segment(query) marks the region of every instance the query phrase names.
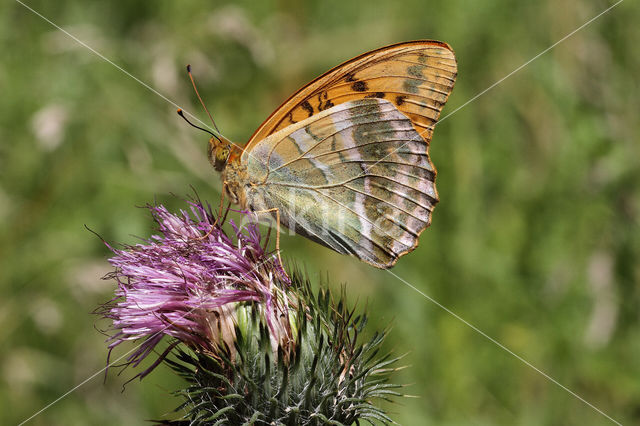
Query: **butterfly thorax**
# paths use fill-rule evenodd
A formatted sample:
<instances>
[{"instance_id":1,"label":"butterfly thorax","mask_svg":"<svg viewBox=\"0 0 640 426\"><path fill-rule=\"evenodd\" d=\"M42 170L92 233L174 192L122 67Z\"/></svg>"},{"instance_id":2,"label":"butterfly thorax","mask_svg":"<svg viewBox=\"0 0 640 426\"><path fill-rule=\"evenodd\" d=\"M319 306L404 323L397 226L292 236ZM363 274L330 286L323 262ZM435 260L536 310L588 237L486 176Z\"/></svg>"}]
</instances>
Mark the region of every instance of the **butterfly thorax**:
<instances>
[{"instance_id":1,"label":"butterfly thorax","mask_svg":"<svg viewBox=\"0 0 640 426\"><path fill-rule=\"evenodd\" d=\"M225 193L234 204L238 204L243 210L248 208L245 186L248 182L247 170L245 165L241 163L240 158L242 151L237 145L232 145L228 156L221 171L221 177Z\"/></svg>"},{"instance_id":2,"label":"butterfly thorax","mask_svg":"<svg viewBox=\"0 0 640 426\"><path fill-rule=\"evenodd\" d=\"M240 158L243 149L221 136L212 136L209 141L208 152L209 161L216 171L220 172L225 194L234 204L239 204L242 208L246 208L246 195L242 183L246 181L246 166L241 165Z\"/></svg>"}]
</instances>

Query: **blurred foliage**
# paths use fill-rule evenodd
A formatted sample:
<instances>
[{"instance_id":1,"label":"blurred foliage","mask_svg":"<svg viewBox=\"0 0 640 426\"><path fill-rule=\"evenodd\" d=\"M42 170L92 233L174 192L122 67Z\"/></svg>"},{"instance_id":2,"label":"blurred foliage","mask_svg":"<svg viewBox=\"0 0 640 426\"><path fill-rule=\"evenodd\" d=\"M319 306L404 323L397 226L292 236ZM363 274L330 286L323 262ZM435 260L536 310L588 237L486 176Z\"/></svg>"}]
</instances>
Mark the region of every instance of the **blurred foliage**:
<instances>
[{"instance_id":1,"label":"blurred foliage","mask_svg":"<svg viewBox=\"0 0 640 426\"><path fill-rule=\"evenodd\" d=\"M392 271L624 424L640 424L640 233L639 56L640 6L628 0L439 124L431 148L441 198L431 228L422 235L419 249L399 261ZM108 250L82 226L86 225L109 241L132 242L151 233L147 211L133 207L154 200L177 207L192 185L204 199L218 203L220 182L205 158L207 136L189 127L175 114L175 106L85 48L18 3L9 0L0 5L0 285L3 295L0 312L0 424L19 423L79 384L76 389L29 422L34 425L137 424L171 411L177 402L169 395L180 383L167 368L159 369L142 383L130 383L123 394L119 389L130 376L111 374L103 384L106 349L91 309L112 296L112 283L98 278L108 271ZM601 0L528 2L455 0L451 1L349 2L341 0L241 2L153 1L99 2L24 0L30 6L175 103L205 120L183 68L191 62L203 97L226 137L244 142L267 115L294 90L327 69L364 51L403 40L431 37L452 44L459 61L459 78L444 117L613 3ZM397 374L396 382L413 384L406 391L418 397L390 407L395 420L403 424L591 424L611 422L389 274L297 237L284 237L282 254L306 265L311 274L329 274L333 283L347 282L350 297L368 305L373 329L394 322L386 347L404 354L410 367Z\"/></svg>"}]
</instances>

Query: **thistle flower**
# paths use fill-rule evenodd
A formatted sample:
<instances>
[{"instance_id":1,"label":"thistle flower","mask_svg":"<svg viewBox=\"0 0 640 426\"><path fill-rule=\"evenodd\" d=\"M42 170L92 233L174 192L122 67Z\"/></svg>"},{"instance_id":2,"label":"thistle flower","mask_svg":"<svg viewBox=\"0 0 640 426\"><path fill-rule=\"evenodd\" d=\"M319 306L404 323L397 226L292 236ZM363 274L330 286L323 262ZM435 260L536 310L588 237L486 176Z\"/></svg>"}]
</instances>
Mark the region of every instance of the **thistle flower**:
<instances>
[{"instance_id":1,"label":"thistle flower","mask_svg":"<svg viewBox=\"0 0 640 426\"><path fill-rule=\"evenodd\" d=\"M107 244L115 255L109 261L117 269L106 277L116 279L118 286L115 298L100 309L102 315L112 320L115 332L109 339L109 351L128 340L141 340L142 344L127 358L128 364L136 366L147 357L166 335L174 339L172 346L179 342L205 352L215 353L222 347L234 348L236 318L234 307L243 302L255 302L269 327L272 349L282 346L288 352L291 341L291 326L289 322L287 293L282 290L289 282L276 256L265 251L261 244L261 237L257 225L251 224L241 228L231 221L234 238L229 238L220 226L216 226L211 211L199 203L190 203L190 212L182 210L179 215L170 214L164 206L147 206L162 235L155 235L144 243L117 249ZM145 376L156 366L157 362L139 375Z\"/></svg>"},{"instance_id":2,"label":"thistle flower","mask_svg":"<svg viewBox=\"0 0 640 426\"><path fill-rule=\"evenodd\" d=\"M360 337L367 321L365 315L358 315L344 303L345 288L336 304L329 289L323 288L315 295L310 282L296 268L289 279L276 255L265 251L258 227L253 224L241 227L231 222L231 237L200 202L192 202L188 211L172 214L164 206L147 206L161 233L139 244L118 249L108 245L115 255L110 261L116 270L107 276L117 281L116 297L102 307L99 313L112 320L113 333L108 340L109 351L127 340L142 341L126 361L134 367L150 355L165 336L170 339L168 346L147 369L137 375L142 378L163 361L187 381L188 386L176 392L185 402L175 410L183 415L177 420L164 420L161 424L263 424L288 425L351 424L362 420L387 424L393 421L372 401L401 395L394 390L400 386L386 383L396 359L378 353L386 332L378 333L362 344Z\"/></svg>"}]
</instances>

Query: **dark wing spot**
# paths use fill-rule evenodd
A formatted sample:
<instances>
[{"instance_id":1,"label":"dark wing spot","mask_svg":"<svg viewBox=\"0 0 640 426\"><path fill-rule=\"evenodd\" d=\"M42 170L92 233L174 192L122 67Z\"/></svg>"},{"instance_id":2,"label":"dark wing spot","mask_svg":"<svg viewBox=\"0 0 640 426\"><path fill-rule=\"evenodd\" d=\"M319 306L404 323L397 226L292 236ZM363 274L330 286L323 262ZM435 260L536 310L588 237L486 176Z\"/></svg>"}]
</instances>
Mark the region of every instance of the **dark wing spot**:
<instances>
[{"instance_id":1,"label":"dark wing spot","mask_svg":"<svg viewBox=\"0 0 640 426\"><path fill-rule=\"evenodd\" d=\"M318 111L323 111L334 106L335 106L333 102L332 101L328 99L328 95L326 91L321 93L320 92L317 96L318 102ZM325 99L324 104L323 102L323 98Z\"/></svg>"},{"instance_id":2,"label":"dark wing spot","mask_svg":"<svg viewBox=\"0 0 640 426\"><path fill-rule=\"evenodd\" d=\"M296 124L294 123L298 122L293 119L292 111L291 111L287 114L287 118L290 124Z\"/></svg>"},{"instance_id":3,"label":"dark wing spot","mask_svg":"<svg viewBox=\"0 0 640 426\"><path fill-rule=\"evenodd\" d=\"M303 109L307 111L309 117L313 116L314 110L310 103L306 100L304 102L300 104Z\"/></svg>"},{"instance_id":4,"label":"dark wing spot","mask_svg":"<svg viewBox=\"0 0 640 426\"><path fill-rule=\"evenodd\" d=\"M365 98L380 98L380 99L385 97L385 93L383 92L376 92L365 96Z\"/></svg>"},{"instance_id":5,"label":"dark wing spot","mask_svg":"<svg viewBox=\"0 0 640 426\"><path fill-rule=\"evenodd\" d=\"M363 81L355 81L351 86L353 90L358 92L362 92L367 90L367 84Z\"/></svg>"},{"instance_id":6,"label":"dark wing spot","mask_svg":"<svg viewBox=\"0 0 640 426\"><path fill-rule=\"evenodd\" d=\"M345 81L347 82L351 82L356 81L356 79L354 73L347 73L345 76Z\"/></svg>"},{"instance_id":7,"label":"dark wing spot","mask_svg":"<svg viewBox=\"0 0 640 426\"><path fill-rule=\"evenodd\" d=\"M402 95L401 96L397 96L395 100L397 106L399 106L403 104L405 99L406 99L406 96Z\"/></svg>"},{"instance_id":8,"label":"dark wing spot","mask_svg":"<svg viewBox=\"0 0 640 426\"><path fill-rule=\"evenodd\" d=\"M424 65L412 65L407 68L407 73L411 76L417 78L423 78L422 70L424 69Z\"/></svg>"},{"instance_id":9,"label":"dark wing spot","mask_svg":"<svg viewBox=\"0 0 640 426\"><path fill-rule=\"evenodd\" d=\"M419 93L422 82L421 80L413 79L405 79L403 83L403 90L404 90L409 93L413 94L417 94Z\"/></svg>"}]
</instances>

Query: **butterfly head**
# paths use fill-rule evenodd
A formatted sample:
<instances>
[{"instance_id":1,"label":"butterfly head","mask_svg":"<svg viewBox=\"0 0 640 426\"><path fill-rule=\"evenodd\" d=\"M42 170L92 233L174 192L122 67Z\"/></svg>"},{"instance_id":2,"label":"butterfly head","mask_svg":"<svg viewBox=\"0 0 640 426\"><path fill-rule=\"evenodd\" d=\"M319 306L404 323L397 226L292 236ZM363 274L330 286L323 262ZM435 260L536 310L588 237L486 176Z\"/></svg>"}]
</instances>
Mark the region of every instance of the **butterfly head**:
<instances>
[{"instance_id":1,"label":"butterfly head","mask_svg":"<svg viewBox=\"0 0 640 426\"><path fill-rule=\"evenodd\" d=\"M217 171L223 171L229 159L234 144L224 137L220 135L215 134L209 130L194 124L187 119L182 109L178 109L177 113L190 125L206 132L211 135L208 145L208 157L210 162Z\"/></svg>"},{"instance_id":2,"label":"butterfly head","mask_svg":"<svg viewBox=\"0 0 640 426\"><path fill-rule=\"evenodd\" d=\"M232 149L232 143L225 138L221 136L212 136L209 140L208 153L208 157L210 162L214 168L218 171L223 171L229 159L230 154Z\"/></svg>"}]
</instances>

